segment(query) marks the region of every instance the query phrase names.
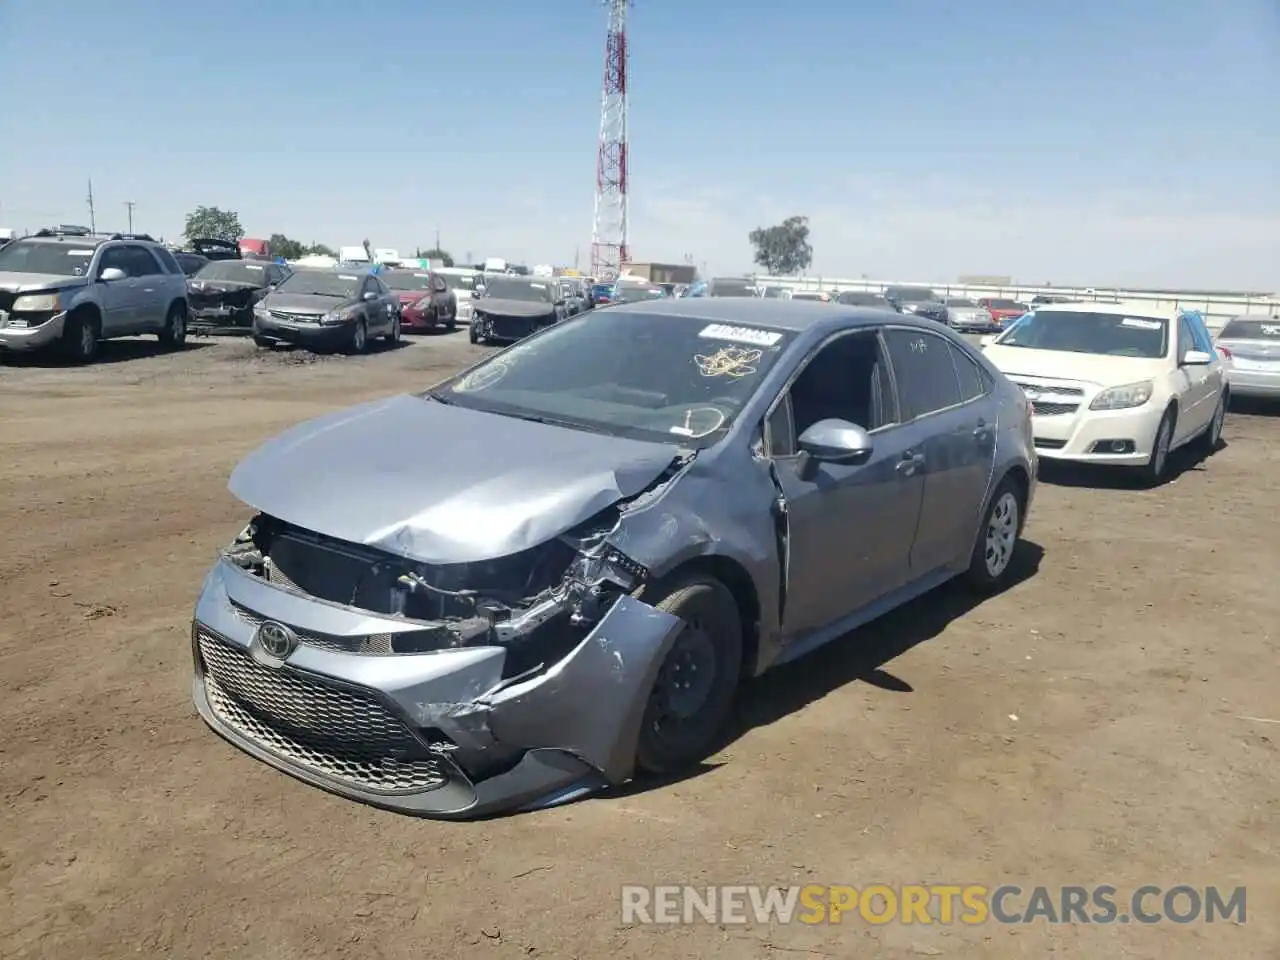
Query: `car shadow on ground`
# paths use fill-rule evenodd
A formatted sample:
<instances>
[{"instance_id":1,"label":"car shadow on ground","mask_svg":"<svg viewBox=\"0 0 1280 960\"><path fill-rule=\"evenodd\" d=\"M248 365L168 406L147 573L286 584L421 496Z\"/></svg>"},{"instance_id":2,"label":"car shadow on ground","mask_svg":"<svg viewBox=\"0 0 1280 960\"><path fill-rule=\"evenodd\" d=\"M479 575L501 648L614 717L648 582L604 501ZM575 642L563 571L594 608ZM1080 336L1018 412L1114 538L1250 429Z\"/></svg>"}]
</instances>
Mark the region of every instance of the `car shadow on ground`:
<instances>
[{"instance_id":1,"label":"car shadow on ground","mask_svg":"<svg viewBox=\"0 0 1280 960\"><path fill-rule=\"evenodd\" d=\"M855 680L892 693L912 693L915 688L906 680L885 669L885 665L916 646L939 635L952 622L970 613L990 597L969 589L962 581L954 580L803 657L746 682L738 701L735 722L728 730L722 746L727 746L751 729L773 723ZM1010 580L1005 592L1037 575L1045 550L1034 541L1020 540L1011 563Z\"/></svg>"},{"instance_id":2,"label":"car shadow on ground","mask_svg":"<svg viewBox=\"0 0 1280 960\"><path fill-rule=\"evenodd\" d=\"M886 664L918 645L940 634L951 622L971 612L989 597L972 591L959 581L952 581L800 658L743 683L733 717L713 751L718 753L755 728L772 724L851 682L861 681L889 693L912 693L915 689L908 681L883 668ZM668 777L644 776L604 793L610 797L632 796L699 777L723 765L705 761ZM1045 552L1037 542L1021 540L1012 561L1009 590L1036 575Z\"/></svg>"},{"instance_id":3,"label":"car shadow on ground","mask_svg":"<svg viewBox=\"0 0 1280 960\"><path fill-rule=\"evenodd\" d=\"M1233 396L1231 399L1230 412L1248 416L1276 417L1280 415L1280 399L1269 399L1257 397L1247 397Z\"/></svg>"},{"instance_id":4,"label":"car shadow on ground","mask_svg":"<svg viewBox=\"0 0 1280 960\"><path fill-rule=\"evenodd\" d=\"M120 339L99 342L98 355L88 364L79 364L70 360L55 350L44 350L28 352L0 352L0 364L14 367L35 368L65 368L79 366L90 367L131 361L155 356L176 354L198 350L210 345L209 341L193 341L188 339L182 348L176 349L164 347L156 339Z\"/></svg>"},{"instance_id":5,"label":"car shadow on ground","mask_svg":"<svg viewBox=\"0 0 1280 960\"><path fill-rule=\"evenodd\" d=\"M1193 443L1170 453L1166 467L1166 477L1158 484L1150 484L1136 468L1077 463L1040 458L1038 465L1038 480L1053 486L1144 492L1154 492L1188 473L1205 471L1208 458L1200 447ZM1214 456L1230 446L1225 439L1220 439L1213 452Z\"/></svg>"}]
</instances>

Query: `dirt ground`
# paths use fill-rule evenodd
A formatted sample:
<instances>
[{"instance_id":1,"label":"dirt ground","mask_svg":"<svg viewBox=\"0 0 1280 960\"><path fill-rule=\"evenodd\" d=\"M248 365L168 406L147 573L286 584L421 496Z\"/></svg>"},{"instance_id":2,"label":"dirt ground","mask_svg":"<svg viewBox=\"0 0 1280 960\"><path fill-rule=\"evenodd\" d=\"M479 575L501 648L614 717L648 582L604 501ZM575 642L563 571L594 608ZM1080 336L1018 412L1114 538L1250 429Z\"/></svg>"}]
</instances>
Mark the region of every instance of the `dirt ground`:
<instances>
[{"instance_id":1,"label":"dirt ground","mask_svg":"<svg viewBox=\"0 0 1280 960\"><path fill-rule=\"evenodd\" d=\"M534 814L473 824L441 824L378 811L310 788L238 752L202 725L189 702L189 613L212 555L247 519L224 485L236 460L282 428L330 409L431 383L482 352L458 334L424 337L398 350L350 360L281 352L262 358L244 341L196 342L180 355L157 355L148 341L109 344L104 362L84 370L35 361L0 363L0 792L0 957L174 957L545 958L1080 957L1280 957L1280 810L1275 787L1280 751L1280 578L1280 411L1233 412L1219 453L1152 492L1072 473L1041 484L1021 554L1021 583L980 605L948 587L831 647L752 684L740 713L739 735L695 776ZM621 926L618 886L637 884L809 884L1113 884L1125 894L1141 884L1248 887L1246 924L873 926L855 917L837 926Z\"/></svg>"}]
</instances>

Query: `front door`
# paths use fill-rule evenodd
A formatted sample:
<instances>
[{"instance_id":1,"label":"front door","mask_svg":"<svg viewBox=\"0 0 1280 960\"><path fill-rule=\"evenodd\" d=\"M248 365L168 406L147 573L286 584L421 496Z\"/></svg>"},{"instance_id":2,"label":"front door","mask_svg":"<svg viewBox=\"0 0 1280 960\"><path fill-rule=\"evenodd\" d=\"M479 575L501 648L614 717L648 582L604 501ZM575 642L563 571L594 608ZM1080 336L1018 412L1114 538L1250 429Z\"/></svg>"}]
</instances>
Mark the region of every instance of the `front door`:
<instances>
[{"instance_id":1,"label":"front door","mask_svg":"<svg viewBox=\"0 0 1280 960\"><path fill-rule=\"evenodd\" d=\"M1189 365L1182 362L1186 353L1194 351L1207 352L1212 357L1216 354L1210 342L1208 351L1200 340L1190 318L1180 315L1178 323L1178 340L1177 347L1178 369L1176 380L1180 393L1181 407L1174 439L1174 444L1180 444L1197 435L1207 426L1215 411L1218 397L1221 387L1221 377L1218 371L1219 364L1203 365Z\"/></svg>"},{"instance_id":2,"label":"front door","mask_svg":"<svg viewBox=\"0 0 1280 960\"><path fill-rule=\"evenodd\" d=\"M101 311L102 315L102 334L107 337L124 335L134 330L138 321L138 305L140 281L133 272L134 268L123 246L112 246L103 251L98 264L99 275L105 270L114 268L123 271L125 278L111 281L99 281Z\"/></svg>"},{"instance_id":3,"label":"front door","mask_svg":"<svg viewBox=\"0 0 1280 960\"><path fill-rule=\"evenodd\" d=\"M973 546L973 540L994 463L996 430L995 413L984 400L991 387L973 361L945 337L913 328L899 327L884 331L902 409L901 417L920 433L918 443L922 451L923 495L918 528L911 550L911 573L913 580L967 557Z\"/></svg>"},{"instance_id":4,"label":"front door","mask_svg":"<svg viewBox=\"0 0 1280 960\"><path fill-rule=\"evenodd\" d=\"M788 641L825 626L884 596L908 580L910 547L921 507L923 477L913 453L914 431L898 426L892 387L877 334L860 332L841 334L818 349L772 411L766 429L766 449L771 456L785 514L785 591L783 625ZM796 443L808 426L827 418L843 419L868 429L874 442L870 457L861 464L820 463L808 474Z\"/></svg>"}]
</instances>

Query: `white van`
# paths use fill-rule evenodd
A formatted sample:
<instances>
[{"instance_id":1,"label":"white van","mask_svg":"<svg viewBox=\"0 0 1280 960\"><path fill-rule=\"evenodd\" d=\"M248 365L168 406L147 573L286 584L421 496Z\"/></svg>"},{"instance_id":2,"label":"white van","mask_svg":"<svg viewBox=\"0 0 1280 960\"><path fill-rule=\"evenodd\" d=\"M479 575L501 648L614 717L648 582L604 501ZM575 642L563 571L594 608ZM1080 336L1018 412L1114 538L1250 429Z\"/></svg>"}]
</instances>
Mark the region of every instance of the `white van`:
<instances>
[{"instance_id":1,"label":"white van","mask_svg":"<svg viewBox=\"0 0 1280 960\"><path fill-rule=\"evenodd\" d=\"M338 259L340 263L361 264L370 264L369 256L362 244L355 246L341 246L339 249Z\"/></svg>"}]
</instances>

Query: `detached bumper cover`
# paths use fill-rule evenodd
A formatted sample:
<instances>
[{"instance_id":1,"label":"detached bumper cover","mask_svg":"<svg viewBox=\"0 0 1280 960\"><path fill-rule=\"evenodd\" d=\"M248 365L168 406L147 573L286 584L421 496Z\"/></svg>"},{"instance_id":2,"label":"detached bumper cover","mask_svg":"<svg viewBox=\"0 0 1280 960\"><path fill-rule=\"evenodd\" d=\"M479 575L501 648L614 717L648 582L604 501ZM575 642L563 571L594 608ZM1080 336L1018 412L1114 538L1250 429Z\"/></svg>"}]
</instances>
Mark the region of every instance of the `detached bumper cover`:
<instances>
[{"instance_id":1,"label":"detached bumper cover","mask_svg":"<svg viewBox=\"0 0 1280 960\"><path fill-rule=\"evenodd\" d=\"M258 335L288 343L308 347L317 347L324 348L341 346L351 341L355 325L354 321L337 324L324 324L309 322L285 322L272 317L265 317L259 313L253 318L253 332Z\"/></svg>"},{"instance_id":2,"label":"detached bumper cover","mask_svg":"<svg viewBox=\"0 0 1280 960\"><path fill-rule=\"evenodd\" d=\"M62 335L67 314L62 312L51 315L47 313L8 313L0 310L0 349L23 351L41 349L57 341Z\"/></svg>"},{"instance_id":3,"label":"detached bumper cover","mask_svg":"<svg viewBox=\"0 0 1280 960\"><path fill-rule=\"evenodd\" d=\"M468 819L562 802L629 779L648 691L683 621L628 596L620 598L583 640L558 662L528 676L503 679L504 646L467 647L401 656L337 651L329 641L420 630L421 624L316 601L269 585L222 559L209 574L196 607L192 633L195 668L192 695L201 717L226 740L282 771L335 793L401 812L444 819ZM268 619L291 627L302 642L278 666L257 647L257 625Z\"/></svg>"}]
</instances>

